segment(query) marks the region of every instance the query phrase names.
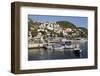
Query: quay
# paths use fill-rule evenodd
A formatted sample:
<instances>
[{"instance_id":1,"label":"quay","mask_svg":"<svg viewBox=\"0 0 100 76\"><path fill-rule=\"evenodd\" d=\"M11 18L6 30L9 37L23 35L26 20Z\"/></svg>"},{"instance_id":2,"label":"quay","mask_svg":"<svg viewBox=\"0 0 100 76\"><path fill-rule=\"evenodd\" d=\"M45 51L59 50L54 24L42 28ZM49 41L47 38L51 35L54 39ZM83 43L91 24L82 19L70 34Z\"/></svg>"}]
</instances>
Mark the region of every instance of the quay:
<instances>
[{"instance_id":1,"label":"quay","mask_svg":"<svg viewBox=\"0 0 100 76\"><path fill-rule=\"evenodd\" d=\"M68 40L64 42L60 42L54 41L53 43L53 41L46 43L47 42L35 43L32 41L28 43L28 48L31 49L43 48L50 49L76 49L74 48L80 49L80 47L78 43L79 43L79 39L78 41L74 40ZM81 40L80 42L82 42ZM85 40L84 39L84 41L85 41Z\"/></svg>"}]
</instances>

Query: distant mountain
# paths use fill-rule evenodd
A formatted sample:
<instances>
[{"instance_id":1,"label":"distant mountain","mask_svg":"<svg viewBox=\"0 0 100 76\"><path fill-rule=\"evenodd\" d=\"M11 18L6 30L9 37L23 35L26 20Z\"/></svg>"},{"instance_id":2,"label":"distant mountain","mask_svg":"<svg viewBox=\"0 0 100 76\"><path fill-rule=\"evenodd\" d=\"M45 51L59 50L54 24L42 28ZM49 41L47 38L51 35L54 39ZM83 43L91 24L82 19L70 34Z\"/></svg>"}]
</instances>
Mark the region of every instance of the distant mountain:
<instances>
[{"instance_id":1,"label":"distant mountain","mask_svg":"<svg viewBox=\"0 0 100 76\"><path fill-rule=\"evenodd\" d=\"M66 28L77 28L73 23L66 21L59 21L55 23L59 24L61 27Z\"/></svg>"},{"instance_id":2,"label":"distant mountain","mask_svg":"<svg viewBox=\"0 0 100 76\"><path fill-rule=\"evenodd\" d=\"M55 22L57 23L61 26L60 27L66 28L70 28L74 30L76 30L74 32L78 31L76 32L79 32L81 37L87 37L88 33L88 32L87 28L83 27L78 27L74 24L70 22L66 21L57 21L59 22Z\"/></svg>"},{"instance_id":3,"label":"distant mountain","mask_svg":"<svg viewBox=\"0 0 100 76\"><path fill-rule=\"evenodd\" d=\"M88 33L88 32L87 28L83 27L78 27L78 28L87 33Z\"/></svg>"}]
</instances>

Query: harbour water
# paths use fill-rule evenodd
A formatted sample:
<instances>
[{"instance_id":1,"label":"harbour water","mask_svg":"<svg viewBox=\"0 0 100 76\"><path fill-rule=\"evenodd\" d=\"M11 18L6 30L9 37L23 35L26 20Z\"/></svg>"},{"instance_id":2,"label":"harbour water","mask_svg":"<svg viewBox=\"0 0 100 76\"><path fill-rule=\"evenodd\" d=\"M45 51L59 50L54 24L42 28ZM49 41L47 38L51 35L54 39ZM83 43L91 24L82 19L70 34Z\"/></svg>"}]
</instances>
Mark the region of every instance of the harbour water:
<instances>
[{"instance_id":1,"label":"harbour water","mask_svg":"<svg viewBox=\"0 0 100 76\"><path fill-rule=\"evenodd\" d=\"M58 50L48 49L41 48L33 49L28 49L28 59L29 61L36 60L49 60L62 59L75 59L84 58L88 58L88 42L86 41L81 41L83 42L79 42L80 47L81 51L82 52L78 53L74 51L72 50L74 49L62 49Z\"/></svg>"}]
</instances>

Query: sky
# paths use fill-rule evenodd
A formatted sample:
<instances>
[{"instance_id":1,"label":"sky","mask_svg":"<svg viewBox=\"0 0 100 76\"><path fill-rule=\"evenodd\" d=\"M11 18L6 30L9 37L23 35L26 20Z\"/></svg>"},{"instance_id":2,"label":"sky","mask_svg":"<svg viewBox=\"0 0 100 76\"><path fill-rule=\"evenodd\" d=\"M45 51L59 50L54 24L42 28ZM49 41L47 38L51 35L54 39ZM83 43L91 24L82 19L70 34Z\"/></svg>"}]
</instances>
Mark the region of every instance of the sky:
<instances>
[{"instance_id":1,"label":"sky","mask_svg":"<svg viewBox=\"0 0 100 76\"><path fill-rule=\"evenodd\" d=\"M30 18L34 21L41 22L51 22L64 21L68 21L79 27L83 27L88 28L88 17L84 17L70 16L57 16L43 15L28 15L28 18Z\"/></svg>"}]
</instances>

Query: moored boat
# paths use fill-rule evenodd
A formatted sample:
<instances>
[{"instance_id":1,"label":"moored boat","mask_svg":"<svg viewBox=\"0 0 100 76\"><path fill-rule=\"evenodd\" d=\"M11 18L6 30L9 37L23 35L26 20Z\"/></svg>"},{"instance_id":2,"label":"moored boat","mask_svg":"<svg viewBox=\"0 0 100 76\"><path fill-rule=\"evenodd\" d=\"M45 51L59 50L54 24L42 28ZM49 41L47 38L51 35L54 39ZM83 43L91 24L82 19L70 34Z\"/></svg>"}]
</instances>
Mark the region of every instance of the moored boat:
<instances>
[{"instance_id":1,"label":"moored boat","mask_svg":"<svg viewBox=\"0 0 100 76\"><path fill-rule=\"evenodd\" d=\"M53 44L53 49L56 50L60 49L64 49L64 46L59 44L55 44L54 46Z\"/></svg>"},{"instance_id":2,"label":"moored boat","mask_svg":"<svg viewBox=\"0 0 100 76\"><path fill-rule=\"evenodd\" d=\"M46 44L45 43L43 47L47 49L52 49L53 48L52 45Z\"/></svg>"},{"instance_id":3,"label":"moored boat","mask_svg":"<svg viewBox=\"0 0 100 76\"><path fill-rule=\"evenodd\" d=\"M65 49L73 49L74 47L73 43L71 41L67 41L63 44Z\"/></svg>"},{"instance_id":4,"label":"moored boat","mask_svg":"<svg viewBox=\"0 0 100 76\"><path fill-rule=\"evenodd\" d=\"M82 50L81 50L79 45L78 44L76 45L75 46L73 50L78 53L82 52Z\"/></svg>"}]
</instances>

